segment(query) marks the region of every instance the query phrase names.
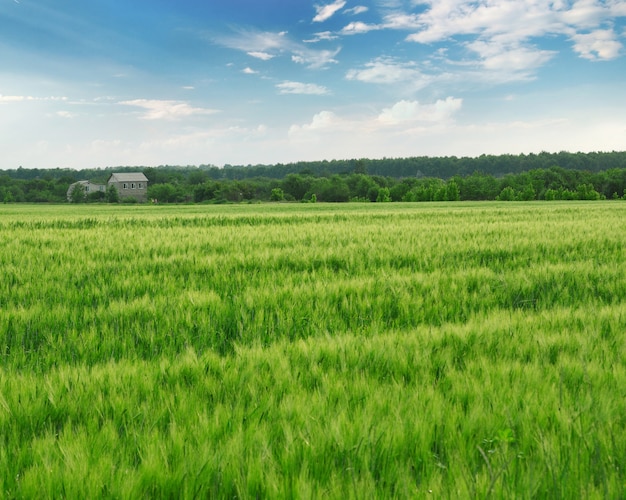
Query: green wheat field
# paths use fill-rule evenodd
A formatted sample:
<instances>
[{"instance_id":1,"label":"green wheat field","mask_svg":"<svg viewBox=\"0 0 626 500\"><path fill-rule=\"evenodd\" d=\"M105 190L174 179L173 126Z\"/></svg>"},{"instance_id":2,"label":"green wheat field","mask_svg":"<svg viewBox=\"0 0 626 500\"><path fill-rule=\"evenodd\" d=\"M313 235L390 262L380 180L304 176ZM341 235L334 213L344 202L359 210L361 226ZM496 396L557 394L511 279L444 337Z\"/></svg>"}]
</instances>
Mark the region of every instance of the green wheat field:
<instances>
[{"instance_id":1,"label":"green wheat field","mask_svg":"<svg viewBox=\"0 0 626 500\"><path fill-rule=\"evenodd\" d=\"M213 206L0 206L0 498L82 498L625 498L626 486L626 202L586 202L379 204L280 204Z\"/></svg>"}]
</instances>

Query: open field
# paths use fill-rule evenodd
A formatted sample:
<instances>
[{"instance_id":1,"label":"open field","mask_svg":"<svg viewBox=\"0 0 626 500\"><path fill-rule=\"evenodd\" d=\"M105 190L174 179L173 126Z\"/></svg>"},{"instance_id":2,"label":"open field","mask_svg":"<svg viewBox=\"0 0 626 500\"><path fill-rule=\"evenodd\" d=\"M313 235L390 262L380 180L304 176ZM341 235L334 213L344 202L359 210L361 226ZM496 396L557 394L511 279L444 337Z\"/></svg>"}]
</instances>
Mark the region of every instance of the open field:
<instances>
[{"instance_id":1,"label":"open field","mask_svg":"<svg viewBox=\"0 0 626 500\"><path fill-rule=\"evenodd\" d=\"M0 497L253 497L623 498L626 491L626 202L609 201L552 203L315 204L204 206L0 206Z\"/></svg>"}]
</instances>

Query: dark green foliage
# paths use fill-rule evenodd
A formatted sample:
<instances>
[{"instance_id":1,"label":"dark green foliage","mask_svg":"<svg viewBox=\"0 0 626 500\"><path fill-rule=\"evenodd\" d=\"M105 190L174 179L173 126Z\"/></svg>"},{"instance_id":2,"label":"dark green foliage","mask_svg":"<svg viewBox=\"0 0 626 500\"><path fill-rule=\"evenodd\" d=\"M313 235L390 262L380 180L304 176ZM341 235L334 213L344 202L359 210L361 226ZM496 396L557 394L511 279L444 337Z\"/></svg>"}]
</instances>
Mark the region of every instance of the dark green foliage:
<instances>
[{"instance_id":1,"label":"dark green foliage","mask_svg":"<svg viewBox=\"0 0 626 500\"><path fill-rule=\"evenodd\" d=\"M226 166L220 168L209 165L176 167L172 166L148 167L142 170L149 180L149 197L164 203L198 202L229 203L272 200L272 189L282 189L285 199L291 201L308 201L314 193L319 201L377 201L380 188L388 188L390 201L450 201L493 200L512 201L622 198L626 189L626 152L596 153L546 153L523 155L482 156L474 158L441 157L435 158L425 157L320 161L270 165ZM65 169L22 169L0 171L0 202L65 202L68 185L76 181L88 179L103 184L112 172L137 172L137 167L112 167L104 169L88 169L77 171Z\"/></svg>"},{"instance_id":2,"label":"dark green foliage","mask_svg":"<svg viewBox=\"0 0 626 500\"><path fill-rule=\"evenodd\" d=\"M119 201L119 194L117 188L113 185L108 185L106 189L105 198L108 203L118 203Z\"/></svg>"},{"instance_id":3,"label":"dark green foliage","mask_svg":"<svg viewBox=\"0 0 626 500\"><path fill-rule=\"evenodd\" d=\"M87 194L85 188L82 184L76 184L72 190L69 196L72 203L83 203L87 201Z\"/></svg>"},{"instance_id":4,"label":"dark green foliage","mask_svg":"<svg viewBox=\"0 0 626 500\"><path fill-rule=\"evenodd\" d=\"M270 200L273 201L283 201L285 198L283 190L280 188L274 188L273 190L272 188Z\"/></svg>"}]
</instances>

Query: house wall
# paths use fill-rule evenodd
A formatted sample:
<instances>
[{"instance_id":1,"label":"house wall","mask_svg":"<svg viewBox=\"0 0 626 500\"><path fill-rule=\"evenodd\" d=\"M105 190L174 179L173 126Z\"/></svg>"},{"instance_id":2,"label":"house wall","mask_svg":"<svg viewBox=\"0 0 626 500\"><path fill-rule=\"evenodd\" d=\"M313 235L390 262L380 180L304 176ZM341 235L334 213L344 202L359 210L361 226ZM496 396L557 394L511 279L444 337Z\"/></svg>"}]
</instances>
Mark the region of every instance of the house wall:
<instances>
[{"instance_id":1,"label":"house wall","mask_svg":"<svg viewBox=\"0 0 626 500\"><path fill-rule=\"evenodd\" d=\"M140 202L147 202L147 182L120 182L110 181L109 184L115 186L118 192L120 200L131 197L135 199Z\"/></svg>"},{"instance_id":2,"label":"house wall","mask_svg":"<svg viewBox=\"0 0 626 500\"><path fill-rule=\"evenodd\" d=\"M82 185L86 196L92 193L97 192L105 192L107 186L98 184L94 184L88 181L79 181L70 185L67 192L66 196L68 201L72 201L71 200L72 193L77 185Z\"/></svg>"},{"instance_id":3,"label":"house wall","mask_svg":"<svg viewBox=\"0 0 626 500\"><path fill-rule=\"evenodd\" d=\"M106 190L106 186L104 185L88 183L85 187L86 187L86 192L87 194L95 192L105 192Z\"/></svg>"}]
</instances>

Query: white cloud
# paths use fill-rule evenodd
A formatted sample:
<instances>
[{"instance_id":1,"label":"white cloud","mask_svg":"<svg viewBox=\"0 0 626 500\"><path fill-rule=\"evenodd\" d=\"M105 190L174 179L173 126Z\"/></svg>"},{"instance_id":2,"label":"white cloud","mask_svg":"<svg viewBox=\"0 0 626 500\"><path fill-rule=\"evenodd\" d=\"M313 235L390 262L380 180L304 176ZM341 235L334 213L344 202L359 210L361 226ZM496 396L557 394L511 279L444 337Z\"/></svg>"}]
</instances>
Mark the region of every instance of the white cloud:
<instances>
[{"instance_id":1,"label":"white cloud","mask_svg":"<svg viewBox=\"0 0 626 500\"><path fill-rule=\"evenodd\" d=\"M266 52L258 51L251 51L246 53L252 57L260 59L264 61L266 61L270 60L275 57L275 56Z\"/></svg>"},{"instance_id":2,"label":"white cloud","mask_svg":"<svg viewBox=\"0 0 626 500\"><path fill-rule=\"evenodd\" d=\"M523 46L516 44L508 44L497 41L487 41L477 40L466 44L468 48L479 55L480 59L480 64L484 69L498 73L506 74L510 75L511 79L521 79L530 77L532 71L540 67L550 60L556 53L552 51L541 50L530 46Z\"/></svg>"},{"instance_id":3,"label":"white cloud","mask_svg":"<svg viewBox=\"0 0 626 500\"><path fill-rule=\"evenodd\" d=\"M317 95L325 95L329 93L329 91L326 87L314 84L310 84L298 82L290 81L286 81L276 85L279 90L279 94L294 94Z\"/></svg>"},{"instance_id":4,"label":"white cloud","mask_svg":"<svg viewBox=\"0 0 626 500\"><path fill-rule=\"evenodd\" d=\"M346 5L346 1L342 0L336 0L334 3L326 5L320 6L315 6L317 14L313 19L313 22L323 22L327 20L333 16L336 12L340 10Z\"/></svg>"},{"instance_id":5,"label":"white cloud","mask_svg":"<svg viewBox=\"0 0 626 500\"><path fill-rule=\"evenodd\" d=\"M551 109L545 109L536 116L523 118L499 116L493 120L486 118L475 119L468 123L455 119L464 105L459 98L449 98L429 103L418 103L414 101L400 101L374 115L364 116L342 116L330 111L323 111L314 115L308 122L293 125L289 128L288 141L281 149L282 162L285 157L297 160L305 158L314 159L397 156L402 157L419 155L436 156L448 155L465 156L477 156L483 154L512 154L562 150L577 151L590 151L619 149L626 131L626 122L618 112L611 116L603 112L589 114L589 119L580 124L580 111L562 114Z\"/></svg>"},{"instance_id":6,"label":"white cloud","mask_svg":"<svg viewBox=\"0 0 626 500\"><path fill-rule=\"evenodd\" d=\"M622 0L610 0L608 3L608 7L613 17L626 16L626 2Z\"/></svg>"},{"instance_id":7,"label":"white cloud","mask_svg":"<svg viewBox=\"0 0 626 500\"><path fill-rule=\"evenodd\" d=\"M68 111L59 111L55 113L57 114L56 115L62 118L64 118L68 119L76 117L77 115Z\"/></svg>"},{"instance_id":8,"label":"white cloud","mask_svg":"<svg viewBox=\"0 0 626 500\"><path fill-rule=\"evenodd\" d=\"M420 27L422 23L419 16L415 14L410 14L398 12L394 12L385 16L384 20L384 24L385 28L391 29L406 30L411 30L416 29Z\"/></svg>"},{"instance_id":9,"label":"white cloud","mask_svg":"<svg viewBox=\"0 0 626 500\"><path fill-rule=\"evenodd\" d=\"M300 140L306 140L317 139L317 133L333 132L346 129L346 123L342 120L334 113L330 111L322 111L314 115L310 123L299 125L294 124L289 128L288 135L290 139Z\"/></svg>"},{"instance_id":10,"label":"white cloud","mask_svg":"<svg viewBox=\"0 0 626 500\"><path fill-rule=\"evenodd\" d=\"M215 40L222 45L234 49L243 51L254 57L262 59L273 55L272 52L288 50L292 44L287 36L287 32L269 32L239 29L236 33L230 36L224 36Z\"/></svg>"},{"instance_id":11,"label":"white cloud","mask_svg":"<svg viewBox=\"0 0 626 500\"><path fill-rule=\"evenodd\" d=\"M291 59L296 63L306 65L311 69L321 69L326 67L330 64L335 64L338 62L335 58L341 49L339 48L333 51L329 50L318 50L320 51L309 50L305 48L295 49Z\"/></svg>"},{"instance_id":12,"label":"white cloud","mask_svg":"<svg viewBox=\"0 0 626 500\"><path fill-rule=\"evenodd\" d=\"M379 25L367 24L362 22L356 21L358 22L352 22L345 26L341 31L342 34L346 35L363 34L372 31L380 29Z\"/></svg>"},{"instance_id":13,"label":"white cloud","mask_svg":"<svg viewBox=\"0 0 626 500\"><path fill-rule=\"evenodd\" d=\"M338 36L329 31L325 31L323 32L315 33L313 37L313 38L305 40L303 41L306 43L316 43L322 41L330 41L334 40L338 38Z\"/></svg>"},{"instance_id":14,"label":"white cloud","mask_svg":"<svg viewBox=\"0 0 626 500\"><path fill-rule=\"evenodd\" d=\"M533 0L501 0L497 2L477 2L465 0L446 0L439 2L428 0L430 7L427 11L416 16L404 16L395 20L399 28L410 29L418 29L417 33L410 35L406 40L422 43L433 43L458 35L476 35L487 37L498 35L508 35L511 40L526 40L529 36L540 36L550 31L559 25L556 12L551 9L547 2L538 4Z\"/></svg>"},{"instance_id":15,"label":"white cloud","mask_svg":"<svg viewBox=\"0 0 626 500\"><path fill-rule=\"evenodd\" d=\"M462 99L449 97L444 100L438 100L432 104L421 104L417 101L409 101L403 100L396 103L390 108L385 108L377 118L381 123L393 125L405 122L413 122L417 121L434 123L448 121L462 106Z\"/></svg>"},{"instance_id":16,"label":"white cloud","mask_svg":"<svg viewBox=\"0 0 626 500\"><path fill-rule=\"evenodd\" d=\"M348 9L347 9L343 12L350 15L358 15L369 11L369 8L365 6L355 6L355 7Z\"/></svg>"},{"instance_id":17,"label":"white cloud","mask_svg":"<svg viewBox=\"0 0 626 500\"><path fill-rule=\"evenodd\" d=\"M305 65L311 69L322 69L337 62L334 58L340 52L341 48L333 50L314 50L301 43L296 43L289 38L286 31L276 33L245 30L238 30L236 35L220 38L217 42L227 47L245 52L249 55L265 61L286 53L291 54L292 61Z\"/></svg>"},{"instance_id":18,"label":"white cloud","mask_svg":"<svg viewBox=\"0 0 626 500\"><path fill-rule=\"evenodd\" d=\"M569 9L559 9L560 18L566 23L581 29L591 28L598 25L602 20L608 14L606 6L602 5L595 0L576 0Z\"/></svg>"},{"instance_id":19,"label":"white cloud","mask_svg":"<svg viewBox=\"0 0 626 500\"><path fill-rule=\"evenodd\" d=\"M428 128L449 125L454 114L461 109L463 101L459 98L449 97L430 104L422 104L417 101L399 101L389 108L385 108L378 116L352 117L341 117L331 111L325 110L314 115L309 123L292 125L289 130L289 137L293 139L308 140L345 133L354 136L375 138L383 143L389 133L395 133L389 126L402 124L416 126L421 125ZM338 135L336 141L341 142ZM411 129L402 128L406 131Z\"/></svg>"},{"instance_id":20,"label":"white cloud","mask_svg":"<svg viewBox=\"0 0 626 500\"><path fill-rule=\"evenodd\" d=\"M403 63L387 58L380 58L366 64L364 69L352 69L347 72L346 77L349 80L355 80L368 83L385 84L392 84L406 82L411 82L418 87L425 85L427 79L416 67L413 63Z\"/></svg>"},{"instance_id":21,"label":"white cloud","mask_svg":"<svg viewBox=\"0 0 626 500\"><path fill-rule=\"evenodd\" d=\"M161 100L137 99L136 100L122 101L118 104L141 108L145 111L141 118L148 120L176 120L196 115L209 115L219 112L216 110L192 107L187 102L168 100Z\"/></svg>"},{"instance_id":22,"label":"white cloud","mask_svg":"<svg viewBox=\"0 0 626 500\"><path fill-rule=\"evenodd\" d=\"M9 95L11 96L0 95L0 103L5 102L3 103L12 102L20 102L26 100L32 100L33 98L28 99L30 98L26 96L15 96Z\"/></svg>"},{"instance_id":23,"label":"white cloud","mask_svg":"<svg viewBox=\"0 0 626 500\"><path fill-rule=\"evenodd\" d=\"M578 34L571 36L574 43L574 50L580 54L584 59L596 60L600 59L604 60L608 60L616 58L620 55L623 47L621 43L617 41L615 33L611 30L597 30L587 34Z\"/></svg>"},{"instance_id":24,"label":"white cloud","mask_svg":"<svg viewBox=\"0 0 626 500\"><path fill-rule=\"evenodd\" d=\"M245 74L251 75L258 74L258 71L256 71L249 67L247 67L242 70L242 72Z\"/></svg>"},{"instance_id":25,"label":"white cloud","mask_svg":"<svg viewBox=\"0 0 626 500\"><path fill-rule=\"evenodd\" d=\"M475 40L467 44L470 49L480 53L482 58L481 65L486 68L514 67L519 69L539 67L553 57L553 52L537 49L530 45L530 40L549 35L565 35L573 41L575 50L582 57L590 59L611 59L618 56L622 48L612 27L614 18L626 15L626 3L622 0L576 0L570 1L554 0L550 1L524 0L474 1L470 0L425 0L421 2L429 7L419 15L395 14L386 18L386 27L415 30L406 40L426 44L439 42L460 36L476 36ZM494 53L485 55L485 48Z\"/></svg>"},{"instance_id":26,"label":"white cloud","mask_svg":"<svg viewBox=\"0 0 626 500\"><path fill-rule=\"evenodd\" d=\"M50 96L44 97L25 96L9 95L0 95L0 103L4 103L41 101L67 101L67 97Z\"/></svg>"}]
</instances>

